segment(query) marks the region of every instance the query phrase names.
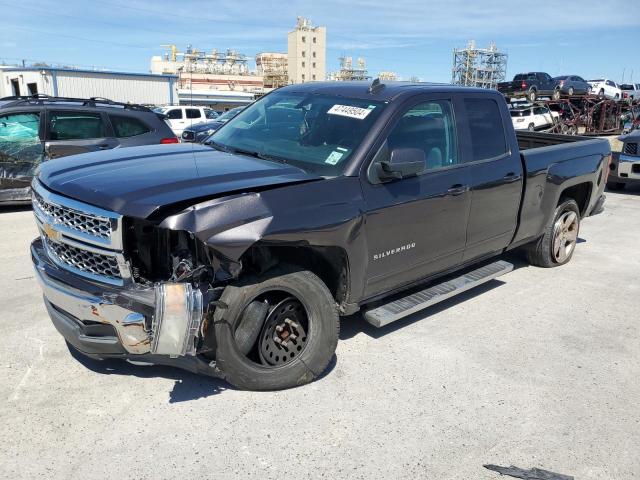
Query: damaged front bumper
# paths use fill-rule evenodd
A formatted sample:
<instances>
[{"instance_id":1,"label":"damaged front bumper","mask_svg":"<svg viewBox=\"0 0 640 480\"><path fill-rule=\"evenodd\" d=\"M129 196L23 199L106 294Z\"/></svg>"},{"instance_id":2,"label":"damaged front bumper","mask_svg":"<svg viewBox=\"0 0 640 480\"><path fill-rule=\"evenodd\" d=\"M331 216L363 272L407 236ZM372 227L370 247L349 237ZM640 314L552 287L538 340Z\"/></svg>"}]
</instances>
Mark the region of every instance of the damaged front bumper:
<instances>
[{"instance_id":1,"label":"damaged front bumper","mask_svg":"<svg viewBox=\"0 0 640 480\"><path fill-rule=\"evenodd\" d=\"M37 278L42 288L46 308L55 327L68 343L80 352L92 358L120 358L139 363L171 365L197 373L216 376L215 362L195 354L199 323L203 320L202 301L199 291L192 289L190 284L160 284L154 288L139 286L120 287L92 282L59 267L49 258L41 239L36 239L31 246L31 254Z\"/></svg>"}]
</instances>

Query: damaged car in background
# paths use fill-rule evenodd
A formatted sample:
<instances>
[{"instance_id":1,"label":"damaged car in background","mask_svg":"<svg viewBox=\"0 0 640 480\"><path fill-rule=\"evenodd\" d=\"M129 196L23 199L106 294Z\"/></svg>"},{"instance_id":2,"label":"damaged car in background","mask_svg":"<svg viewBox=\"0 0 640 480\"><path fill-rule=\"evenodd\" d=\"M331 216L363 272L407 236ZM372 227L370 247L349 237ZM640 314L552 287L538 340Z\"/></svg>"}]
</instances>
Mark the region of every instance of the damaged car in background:
<instances>
[{"instance_id":1,"label":"damaged car in background","mask_svg":"<svg viewBox=\"0 0 640 480\"><path fill-rule=\"evenodd\" d=\"M241 389L272 390L306 384L324 373L333 358L339 335L339 318L362 310L364 319L378 328L509 272L514 266L496 256L521 246L534 266L554 267L567 263L575 251L581 219L602 212L610 152L607 140L514 131L504 98L495 91L438 85L375 82L309 83L284 87L262 97L213 134L206 145L192 144L141 147L80 155L45 163L33 185L33 208L40 235L31 245L31 254L48 312L56 328L75 349L93 358L121 358L140 364L166 364L225 379Z\"/></svg>"},{"instance_id":2,"label":"damaged car in background","mask_svg":"<svg viewBox=\"0 0 640 480\"><path fill-rule=\"evenodd\" d=\"M179 141L165 123L163 117L140 105L120 103L100 98L81 99L57 97L38 94L27 97L6 97L0 100L0 205L28 203L31 199L30 184L40 164L44 161L81 153L142 145L175 143Z\"/></svg>"}]
</instances>

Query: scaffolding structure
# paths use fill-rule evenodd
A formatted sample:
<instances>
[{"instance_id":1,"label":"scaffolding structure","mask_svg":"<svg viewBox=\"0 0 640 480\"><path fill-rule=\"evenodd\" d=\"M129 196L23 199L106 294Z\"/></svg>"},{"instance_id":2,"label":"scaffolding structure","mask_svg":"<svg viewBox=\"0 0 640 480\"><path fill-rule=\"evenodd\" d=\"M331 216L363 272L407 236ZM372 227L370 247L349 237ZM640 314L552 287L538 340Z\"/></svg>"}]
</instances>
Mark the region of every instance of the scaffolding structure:
<instances>
[{"instance_id":1,"label":"scaffolding structure","mask_svg":"<svg viewBox=\"0 0 640 480\"><path fill-rule=\"evenodd\" d=\"M267 88L277 88L288 84L288 57L286 53L276 53L264 52L256 55L256 66L258 75L262 75L264 80L264 86Z\"/></svg>"},{"instance_id":2,"label":"scaffolding structure","mask_svg":"<svg viewBox=\"0 0 640 480\"><path fill-rule=\"evenodd\" d=\"M219 51L215 48L209 53L193 48L189 44L185 52L179 52L176 45L161 45L168 49L159 61L166 63L165 70L174 69L176 74L178 69L185 73L202 73L228 75L249 75L248 58L243 54L239 53L233 49L228 49L225 51Z\"/></svg>"},{"instance_id":3,"label":"scaffolding structure","mask_svg":"<svg viewBox=\"0 0 640 480\"><path fill-rule=\"evenodd\" d=\"M340 70L337 72L330 73L330 80L339 81L369 80L371 78L368 74L364 58L360 57L357 59L356 66L354 66L352 57L348 56L343 56L339 58L340 62Z\"/></svg>"},{"instance_id":4,"label":"scaffolding structure","mask_svg":"<svg viewBox=\"0 0 640 480\"><path fill-rule=\"evenodd\" d=\"M471 40L468 44L466 48L456 49L453 50L452 84L456 85L469 86L484 88L497 88L497 83L505 80L506 74L508 55L498 51L496 45L492 42L488 48L476 48L475 41Z\"/></svg>"}]
</instances>

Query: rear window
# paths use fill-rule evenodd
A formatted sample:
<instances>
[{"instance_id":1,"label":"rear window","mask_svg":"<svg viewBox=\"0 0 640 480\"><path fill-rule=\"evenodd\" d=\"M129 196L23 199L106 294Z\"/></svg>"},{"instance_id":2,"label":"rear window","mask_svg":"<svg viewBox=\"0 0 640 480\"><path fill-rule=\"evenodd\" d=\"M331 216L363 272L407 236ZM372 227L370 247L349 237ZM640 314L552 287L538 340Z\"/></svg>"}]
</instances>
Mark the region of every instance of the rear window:
<instances>
[{"instance_id":1,"label":"rear window","mask_svg":"<svg viewBox=\"0 0 640 480\"><path fill-rule=\"evenodd\" d=\"M510 111L511 117L521 117L527 115L527 112L522 110L513 110L511 112Z\"/></svg>"},{"instance_id":2,"label":"rear window","mask_svg":"<svg viewBox=\"0 0 640 480\"><path fill-rule=\"evenodd\" d=\"M54 112L50 113L49 125L50 137L51 140L77 140L101 138L106 137L104 123L100 114L96 113L89 113L72 111L68 112Z\"/></svg>"},{"instance_id":3,"label":"rear window","mask_svg":"<svg viewBox=\"0 0 640 480\"><path fill-rule=\"evenodd\" d=\"M537 78L536 77L535 73L528 73L526 74L518 74L514 76L514 81L529 80L534 80Z\"/></svg>"},{"instance_id":4,"label":"rear window","mask_svg":"<svg viewBox=\"0 0 640 480\"><path fill-rule=\"evenodd\" d=\"M134 118L124 116L110 115L110 120L114 130L115 136L118 138L125 138L141 135L151 131L149 127L139 120Z\"/></svg>"},{"instance_id":5,"label":"rear window","mask_svg":"<svg viewBox=\"0 0 640 480\"><path fill-rule=\"evenodd\" d=\"M472 156L472 161L486 160L501 156L508 151L504 134L504 129L498 105L493 99L483 98L465 98L464 101L468 122L471 140Z\"/></svg>"}]
</instances>

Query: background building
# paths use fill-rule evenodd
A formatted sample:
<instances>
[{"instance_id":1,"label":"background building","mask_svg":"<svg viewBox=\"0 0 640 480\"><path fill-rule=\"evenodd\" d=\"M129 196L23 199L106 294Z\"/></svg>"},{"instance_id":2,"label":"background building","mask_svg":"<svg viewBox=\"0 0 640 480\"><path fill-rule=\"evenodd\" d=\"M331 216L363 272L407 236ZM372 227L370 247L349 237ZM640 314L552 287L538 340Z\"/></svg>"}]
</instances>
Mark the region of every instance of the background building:
<instances>
[{"instance_id":1,"label":"background building","mask_svg":"<svg viewBox=\"0 0 640 480\"><path fill-rule=\"evenodd\" d=\"M256 68L257 74L263 77L263 80L265 89L276 88L288 84L288 54L284 53L263 52L256 55Z\"/></svg>"},{"instance_id":2,"label":"background building","mask_svg":"<svg viewBox=\"0 0 640 480\"><path fill-rule=\"evenodd\" d=\"M302 17L298 17L296 26L294 30L288 34L288 77L289 83L302 83L308 81L321 81L326 79L326 27L313 27L309 19Z\"/></svg>"},{"instance_id":3,"label":"background building","mask_svg":"<svg viewBox=\"0 0 640 480\"><path fill-rule=\"evenodd\" d=\"M156 75L137 73L115 72L46 67L7 67L0 69L0 97L22 95L32 95L37 93L55 96L82 98L101 97L110 99L115 101L157 105L177 102L177 75Z\"/></svg>"},{"instance_id":4,"label":"background building","mask_svg":"<svg viewBox=\"0 0 640 480\"><path fill-rule=\"evenodd\" d=\"M371 78L368 74L364 58L360 57L356 60L356 65L353 65L353 59L349 56L342 56L340 59L340 70L336 72L332 72L329 77L330 80L337 81L344 81L367 80Z\"/></svg>"}]
</instances>

